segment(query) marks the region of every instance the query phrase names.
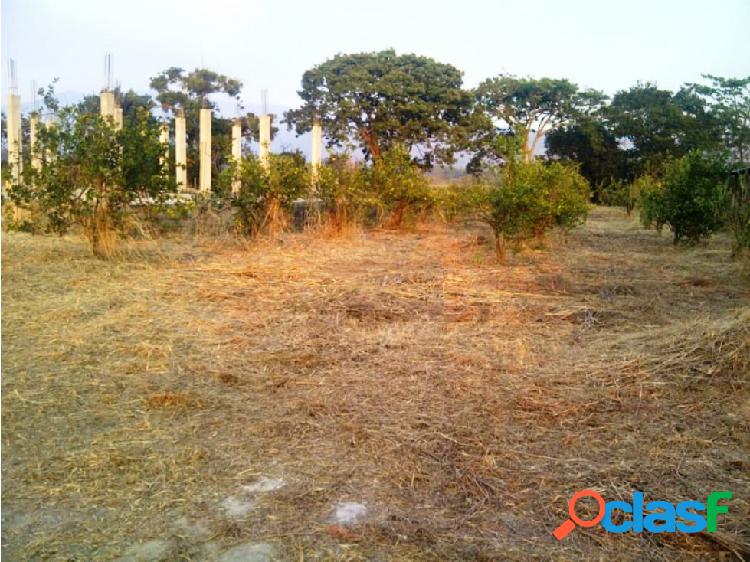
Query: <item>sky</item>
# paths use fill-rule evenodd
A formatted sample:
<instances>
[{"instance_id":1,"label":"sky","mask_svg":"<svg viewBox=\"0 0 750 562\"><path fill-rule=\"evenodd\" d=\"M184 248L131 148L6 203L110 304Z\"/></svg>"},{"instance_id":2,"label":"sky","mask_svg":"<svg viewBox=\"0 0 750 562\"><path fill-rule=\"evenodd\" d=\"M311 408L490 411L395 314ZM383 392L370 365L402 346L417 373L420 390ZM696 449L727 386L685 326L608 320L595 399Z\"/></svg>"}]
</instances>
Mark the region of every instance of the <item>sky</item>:
<instances>
[{"instance_id":1,"label":"sky","mask_svg":"<svg viewBox=\"0 0 750 562\"><path fill-rule=\"evenodd\" d=\"M201 65L242 80L245 104L258 104L261 89L267 88L272 106L298 107L297 93L303 72L336 54L394 48L398 52L411 52L452 64L464 72L464 85L472 88L485 78L502 73L536 77L565 77L584 87L596 88L611 95L640 81L654 81L669 90L700 79L702 73L737 77L750 75L750 0L538 0L531 2L500 0L412 0L379 0L371 3L352 0L131 0L122 3L103 0L3 0L1 5L2 93L7 94L7 59L15 58L20 92L27 103L33 79L40 86L59 76L58 92L98 92L104 84L103 63L105 53L112 53L114 77L125 90L148 91L149 78L171 65L191 69Z\"/></svg>"}]
</instances>

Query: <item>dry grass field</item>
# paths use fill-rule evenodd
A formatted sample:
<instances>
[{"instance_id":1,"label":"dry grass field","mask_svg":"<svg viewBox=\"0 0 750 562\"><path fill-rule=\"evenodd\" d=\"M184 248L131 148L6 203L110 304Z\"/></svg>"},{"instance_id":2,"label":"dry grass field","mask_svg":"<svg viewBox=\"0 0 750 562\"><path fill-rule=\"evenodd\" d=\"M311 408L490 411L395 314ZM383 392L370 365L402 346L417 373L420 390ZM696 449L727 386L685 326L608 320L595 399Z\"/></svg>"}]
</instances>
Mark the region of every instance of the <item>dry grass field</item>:
<instances>
[{"instance_id":1,"label":"dry grass field","mask_svg":"<svg viewBox=\"0 0 750 562\"><path fill-rule=\"evenodd\" d=\"M297 233L253 244L179 238L131 243L129 251L107 262L93 259L83 239L4 234L2 281L2 553L4 560L380 560L661 560L750 559L750 279L729 256L729 239L720 237L696 248L674 248L669 237L643 230L619 210L597 208L583 228L511 257L508 266L498 266L480 228L422 225L408 232L381 231L327 239ZM611 535L599 528L577 529L560 544L550 532L567 517L567 497L582 488L594 488L611 500L641 489L651 499L703 501L712 490L732 490L729 515L719 517L719 533ZM366 511L350 524L337 521L333 514L343 501L365 505Z\"/></svg>"}]
</instances>

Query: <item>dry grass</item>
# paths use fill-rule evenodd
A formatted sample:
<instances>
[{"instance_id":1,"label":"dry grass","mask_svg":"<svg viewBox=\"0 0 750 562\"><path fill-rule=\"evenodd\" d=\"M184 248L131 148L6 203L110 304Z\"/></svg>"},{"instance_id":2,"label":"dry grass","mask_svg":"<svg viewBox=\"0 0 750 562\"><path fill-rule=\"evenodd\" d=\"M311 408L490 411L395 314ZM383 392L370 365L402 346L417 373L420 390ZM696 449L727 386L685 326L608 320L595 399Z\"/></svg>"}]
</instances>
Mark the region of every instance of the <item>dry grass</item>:
<instances>
[{"instance_id":1,"label":"dry grass","mask_svg":"<svg viewBox=\"0 0 750 562\"><path fill-rule=\"evenodd\" d=\"M144 241L107 263L92 258L84 241L5 234L3 241L3 555L9 559L112 559L133 543L150 539L170 540L169 559L207 559L216 551L247 540L273 542L284 559L501 560L700 560L725 551L750 559L750 391L750 286L729 257L729 242L721 238L695 249L674 249L668 239L641 230L614 210L597 209L588 225L565 240L550 240L545 251L527 250L498 267L481 231L426 226L409 233L382 232L323 239L305 235L280 236L249 246L181 240ZM731 490L735 495L717 534L616 536L581 528L559 545L550 531L565 518L566 497L585 486L613 498L641 489L652 499L702 499L713 490ZM262 476L286 481L282 489L255 497L256 506L240 519L227 517L222 502ZM339 500L366 503L369 517L355 527L333 525L326 518Z\"/></svg>"}]
</instances>

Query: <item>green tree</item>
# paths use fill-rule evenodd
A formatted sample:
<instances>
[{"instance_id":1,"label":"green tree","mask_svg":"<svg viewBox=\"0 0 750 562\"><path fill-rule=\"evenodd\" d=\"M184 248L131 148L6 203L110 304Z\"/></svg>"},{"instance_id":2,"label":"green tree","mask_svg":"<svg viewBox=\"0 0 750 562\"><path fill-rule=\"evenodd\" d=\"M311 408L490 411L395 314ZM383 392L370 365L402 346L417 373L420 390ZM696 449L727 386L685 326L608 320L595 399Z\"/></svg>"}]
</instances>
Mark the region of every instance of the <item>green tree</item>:
<instances>
[{"instance_id":1,"label":"green tree","mask_svg":"<svg viewBox=\"0 0 750 562\"><path fill-rule=\"evenodd\" d=\"M493 231L497 257L501 263L506 261L506 245L508 241L518 242L522 240L541 236L549 229L556 226L566 229L572 228L582 222L587 216L590 185L578 172L576 166L560 163L546 164L540 161L523 162L511 157L504 167L492 167L484 178L478 179L465 190L465 212L489 225Z\"/></svg>"},{"instance_id":2,"label":"green tree","mask_svg":"<svg viewBox=\"0 0 750 562\"><path fill-rule=\"evenodd\" d=\"M105 257L110 250L114 235L123 232L133 203L152 204L160 202L173 192L174 186L158 160L164 150L159 140L158 127L145 109L140 109L132 121L120 131L116 131L112 120L96 114L82 112L81 108L73 106L61 109L58 113L57 127L40 128L39 148L44 157L39 171L25 167L22 181L10 188L10 198L21 207L34 205L46 217L48 230L62 234L73 225L81 225L91 244L92 252L98 257Z\"/></svg>"},{"instance_id":3,"label":"green tree","mask_svg":"<svg viewBox=\"0 0 750 562\"><path fill-rule=\"evenodd\" d=\"M578 163L580 172L594 188L594 201L598 203L605 202L607 191L620 185L623 180L627 180L626 154L617 139L599 115L583 117L568 125L550 132L544 139L548 156L562 160Z\"/></svg>"},{"instance_id":4,"label":"green tree","mask_svg":"<svg viewBox=\"0 0 750 562\"><path fill-rule=\"evenodd\" d=\"M196 184L199 172L199 111L202 107L215 109L216 105L209 97L214 94L224 94L234 98L238 101L242 86L241 82L205 68L197 68L190 73L179 67L171 67L151 78L150 85L157 93L156 98L164 111L171 112L178 108L185 110L187 137L187 167L189 184ZM215 110L212 115L212 177L216 178L229 163L228 156L231 152L231 137L232 119L220 117ZM246 133L250 130L245 126Z\"/></svg>"},{"instance_id":5,"label":"green tree","mask_svg":"<svg viewBox=\"0 0 750 562\"><path fill-rule=\"evenodd\" d=\"M534 78L521 78L510 75L501 75L482 82L475 91L476 107L471 123L472 131L468 146L474 153L473 171L481 169L481 161L488 159L496 161L505 159L508 155L504 151L505 145L498 142L498 136L516 136L515 145L519 147L524 161L530 162L542 138L547 134L564 125L572 122L575 117L592 111L604 102L606 96L593 90L579 91L577 85L565 79Z\"/></svg>"},{"instance_id":6,"label":"green tree","mask_svg":"<svg viewBox=\"0 0 750 562\"><path fill-rule=\"evenodd\" d=\"M706 104L699 96L684 88L676 93L660 89L654 83L639 83L626 91L621 91L616 94L605 113L615 135L629 143L629 171L632 176L640 175L650 169L656 170L670 157L680 157L695 149L713 149L718 146L719 132L716 121L707 111Z\"/></svg>"},{"instance_id":7,"label":"green tree","mask_svg":"<svg viewBox=\"0 0 750 562\"><path fill-rule=\"evenodd\" d=\"M372 200L380 205L383 212L388 214L388 220L389 226L396 228L401 226L408 210L430 203L429 182L424 172L414 164L406 147L399 145L393 145L390 149L382 153L381 157L372 162L370 166L362 166L359 171L359 180L363 186L363 190L372 195Z\"/></svg>"},{"instance_id":8,"label":"green tree","mask_svg":"<svg viewBox=\"0 0 750 562\"><path fill-rule=\"evenodd\" d=\"M319 118L330 148L347 147L352 141L360 145L367 158L377 159L397 143L410 150L418 146L421 153L417 159L423 166L430 167L433 163L452 162L454 155L455 128L464 121L471 104L470 94L461 89L462 73L452 65L440 63L432 59L411 54L397 55L392 49L378 52L339 55L305 72L302 79L302 89L298 92L303 101L302 108L286 112L285 119L290 129L295 128L298 135L311 130L314 118Z\"/></svg>"},{"instance_id":9,"label":"green tree","mask_svg":"<svg viewBox=\"0 0 750 562\"><path fill-rule=\"evenodd\" d=\"M723 153L706 153L695 150L680 158L667 161L661 183L643 195L646 223L652 218L658 225L663 224L668 225L673 232L675 245L682 240L693 243L707 237L723 226L726 213L728 198L726 187L727 163Z\"/></svg>"},{"instance_id":10,"label":"green tree","mask_svg":"<svg viewBox=\"0 0 750 562\"><path fill-rule=\"evenodd\" d=\"M710 113L717 121L721 131L724 147L732 152L733 157L737 162L745 163L750 161L750 76L745 78L725 78L706 74L703 78L710 81L710 85L698 84L688 84L690 89L706 101Z\"/></svg>"},{"instance_id":11,"label":"green tree","mask_svg":"<svg viewBox=\"0 0 750 562\"><path fill-rule=\"evenodd\" d=\"M304 157L300 152L271 154L268 170L263 166L259 158L253 154L244 155L239 162L234 162L222 174L220 178L226 190L236 176L240 179L240 192L232 195L231 203L235 211L234 215L238 232L246 236L254 236L264 230L273 230L285 227L286 215L290 210L292 202L306 194L310 186L310 179Z\"/></svg>"}]
</instances>

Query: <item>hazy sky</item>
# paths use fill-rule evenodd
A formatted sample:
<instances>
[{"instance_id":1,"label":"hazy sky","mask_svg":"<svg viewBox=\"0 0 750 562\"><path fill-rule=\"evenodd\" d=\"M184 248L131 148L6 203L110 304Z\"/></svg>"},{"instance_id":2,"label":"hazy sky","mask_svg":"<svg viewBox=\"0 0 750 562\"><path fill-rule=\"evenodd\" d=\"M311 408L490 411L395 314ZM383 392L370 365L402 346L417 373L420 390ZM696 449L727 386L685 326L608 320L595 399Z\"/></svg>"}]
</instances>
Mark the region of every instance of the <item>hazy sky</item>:
<instances>
[{"instance_id":1,"label":"hazy sky","mask_svg":"<svg viewBox=\"0 0 750 562\"><path fill-rule=\"evenodd\" d=\"M750 75L750 0L538 0L529 2L500 0L423 1L289 0L130 0L122 3L103 0L2 0L3 95L6 91L8 57L16 59L21 96L28 98L32 79L41 85L58 75L61 79L58 91L95 92L103 85L103 53L112 52L115 78L126 89L147 90L149 78L170 65L191 69L201 64L244 81L243 99L248 103L258 103L260 88L268 88L271 104L298 106L297 91L303 71L338 53L369 51L393 47L399 52L413 52L453 64L464 72L467 87L502 72L533 76L567 77L582 86L598 88L609 94L646 79L672 89L705 73L736 77Z\"/></svg>"}]
</instances>

